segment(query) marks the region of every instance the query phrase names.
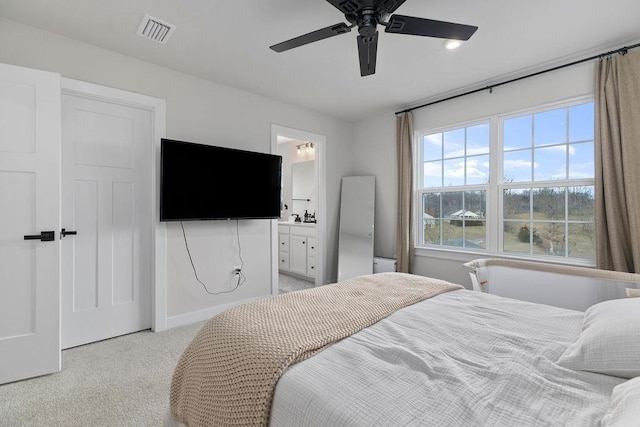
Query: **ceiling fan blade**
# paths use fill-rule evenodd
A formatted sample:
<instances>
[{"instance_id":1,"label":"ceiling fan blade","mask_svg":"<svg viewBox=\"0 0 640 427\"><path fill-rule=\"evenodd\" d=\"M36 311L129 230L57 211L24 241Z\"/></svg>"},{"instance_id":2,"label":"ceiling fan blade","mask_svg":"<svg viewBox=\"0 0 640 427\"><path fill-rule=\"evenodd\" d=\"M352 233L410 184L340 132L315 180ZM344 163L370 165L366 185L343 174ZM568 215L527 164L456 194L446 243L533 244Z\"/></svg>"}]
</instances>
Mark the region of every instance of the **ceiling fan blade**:
<instances>
[{"instance_id":1,"label":"ceiling fan blade","mask_svg":"<svg viewBox=\"0 0 640 427\"><path fill-rule=\"evenodd\" d=\"M357 39L359 58L360 64L361 76L371 75L375 73L377 53L378 32L377 30L373 36L363 36L359 35Z\"/></svg>"},{"instance_id":2,"label":"ceiling fan blade","mask_svg":"<svg viewBox=\"0 0 640 427\"><path fill-rule=\"evenodd\" d=\"M276 52L282 52L291 49L314 42L318 41L338 35L350 32L352 27L344 23L338 23L294 38L271 46L269 47Z\"/></svg>"},{"instance_id":3,"label":"ceiling fan blade","mask_svg":"<svg viewBox=\"0 0 640 427\"><path fill-rule=\"evenodd\" d=\"M392 33L422 36L461 40L468 40L479 27L467 25L402 15L392 15L386 27L385 32Z\"/></svg>"}]
</instances>

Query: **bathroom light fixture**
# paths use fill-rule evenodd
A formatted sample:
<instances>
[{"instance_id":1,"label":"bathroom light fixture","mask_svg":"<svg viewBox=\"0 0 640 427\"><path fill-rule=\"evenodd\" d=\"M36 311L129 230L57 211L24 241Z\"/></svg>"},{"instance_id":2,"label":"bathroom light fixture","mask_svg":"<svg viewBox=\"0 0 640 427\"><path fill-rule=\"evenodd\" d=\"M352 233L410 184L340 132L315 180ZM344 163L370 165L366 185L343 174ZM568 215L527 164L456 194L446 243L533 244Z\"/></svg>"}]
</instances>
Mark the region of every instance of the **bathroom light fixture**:
<instances>
[{"instance_id":1,"label":"bathroom light fixture","mask_svg":"<svg viewBox=\"0 0 640 427\"><path fill-rule=\"evenodd\" d=\"M444 45L446 49L451 50L457 49L462 43L460 40L448 39L446 41L445 39Z\"/></svg>"},{"instance_id":2,"label":"bathroom light fixture","mask_svg":"<svg viewBox=\"0 0 640 427\"><path fill-rule=\"evenodd\" d=\"M298 153L301 153L303 148L306 153L310 153L314 148L314 143L312 142L308 142L306 143L300 144L296 146L297 148Z\"/></svg>"}]
</instances>

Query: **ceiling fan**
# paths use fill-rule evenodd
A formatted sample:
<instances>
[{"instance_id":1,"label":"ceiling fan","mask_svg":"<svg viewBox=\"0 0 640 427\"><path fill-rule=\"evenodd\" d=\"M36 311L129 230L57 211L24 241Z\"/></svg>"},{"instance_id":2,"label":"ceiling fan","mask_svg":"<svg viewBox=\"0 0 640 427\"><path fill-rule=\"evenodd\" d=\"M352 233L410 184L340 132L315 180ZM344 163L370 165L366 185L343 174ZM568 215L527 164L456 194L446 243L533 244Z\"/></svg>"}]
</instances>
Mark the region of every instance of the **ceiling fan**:
<instances>
[{"instance_id":1,"label":"ceiling fan","mask_svg":"<svg viewBox=\"0 0 640 427\"><path fill-rule=\"evenodd\" d=\"M326 0L332 5L342 12L350 25L341 22L288 40L269 47L276 52L281 52L338 35L350 32L352 28L357 26L359 34L357 39L361 76L375 74L378 36L377 25L385 26L385 32L391 33L461 40L468 40L479 27L474 26L395 14L391 14L403 4L406 0Z\"/></svg>"}]
</instances>

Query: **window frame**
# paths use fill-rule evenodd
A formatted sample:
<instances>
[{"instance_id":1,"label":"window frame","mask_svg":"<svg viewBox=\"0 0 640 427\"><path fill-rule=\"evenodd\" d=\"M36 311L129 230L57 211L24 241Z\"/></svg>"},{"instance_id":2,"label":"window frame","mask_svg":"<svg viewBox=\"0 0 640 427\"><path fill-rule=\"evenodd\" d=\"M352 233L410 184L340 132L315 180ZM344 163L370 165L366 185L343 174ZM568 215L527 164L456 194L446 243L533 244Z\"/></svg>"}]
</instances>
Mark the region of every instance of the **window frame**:
<instances>
[{"instance_id":1,"label":"window frame","mask_svg":"<svg viewBox=\"0 0 640 427\"><path fill-rule=\"evenodd\" d=\"M525 115L532 115L556 109L566 108L594 101L594 95L585 95L502 113L498 113L476 119L433 128L415 130L413 142L413 202L414 250L417 255L425 255L446 258L466 259L470 255L474 256L507 258L584 266L591 267L595 266L595 260L566 256L556 256L511 252L504 252L504 189L526 189L548 187L570 187L595 186L595 178L580 178L556 180L535 181L533 175L531 181L509 183L504 181L504 166L503 162L504 150L503 132L505 120ZM435 187L423 187L424 169L423 137L432 134L450 131L481 124L489 124L489 183L482 184ZM486 242L485 249L466 248L423 243L423 233L422 202L424 193L436 193L462 191L486 190ZM565 226L571 222L566 216L563 222ZM569 208L565 205L565 212Z\"/></svg>"}]
</instances>

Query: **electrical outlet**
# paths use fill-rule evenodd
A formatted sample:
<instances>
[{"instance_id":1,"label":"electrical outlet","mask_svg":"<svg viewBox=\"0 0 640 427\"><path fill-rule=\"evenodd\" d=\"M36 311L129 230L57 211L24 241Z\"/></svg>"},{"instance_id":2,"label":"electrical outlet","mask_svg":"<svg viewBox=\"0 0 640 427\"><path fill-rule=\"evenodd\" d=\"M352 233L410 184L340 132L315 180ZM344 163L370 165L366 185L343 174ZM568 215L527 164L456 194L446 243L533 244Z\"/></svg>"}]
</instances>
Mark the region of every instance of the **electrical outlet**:
<instances>
[{"instance_id":1,"label":"electrical outlet","mask_svg":"<svg viewBox=\"0 0 640 427\"><path fill-rule=\"evenodd\" d=\"M242 266L240 265L235 265L233 268L235 269L233 270L240 271L242 270Z\"/></svg>"}]
</instances>

